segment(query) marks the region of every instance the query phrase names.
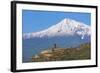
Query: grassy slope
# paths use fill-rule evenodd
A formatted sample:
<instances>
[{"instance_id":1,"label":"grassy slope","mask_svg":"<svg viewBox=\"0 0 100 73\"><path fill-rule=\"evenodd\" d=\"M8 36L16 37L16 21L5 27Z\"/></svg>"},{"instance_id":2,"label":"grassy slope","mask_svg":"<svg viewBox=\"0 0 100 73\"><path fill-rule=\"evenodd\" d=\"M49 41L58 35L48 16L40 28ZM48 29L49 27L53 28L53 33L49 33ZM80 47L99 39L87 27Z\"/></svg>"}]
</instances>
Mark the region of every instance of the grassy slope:
<instances>
[{"instance_id":1,"label":"grassy slope","mask_svg":"<svg viewBox=\"0 0 100 73\"><path fill-rule=\"evenodd\" d=\"M39 54L35 56L34 55L30 61L33 62L39 62L52 61L58 61L71 60L79 60L90 59L91 56L90 55L91 50L89 49L91 48L89 43L84 44L81 45L77 48L54 48L53 52L52 49L45 50L43 51Z\"/></svg>"}]
</instances>

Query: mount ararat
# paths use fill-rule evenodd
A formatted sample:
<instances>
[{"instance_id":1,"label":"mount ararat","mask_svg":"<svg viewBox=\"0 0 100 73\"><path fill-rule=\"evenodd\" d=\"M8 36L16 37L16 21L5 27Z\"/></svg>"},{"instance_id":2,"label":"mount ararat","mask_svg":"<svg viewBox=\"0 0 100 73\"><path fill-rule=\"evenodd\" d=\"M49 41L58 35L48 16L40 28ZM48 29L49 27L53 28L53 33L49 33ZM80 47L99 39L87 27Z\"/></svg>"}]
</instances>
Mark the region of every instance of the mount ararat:
<instances>
[{"instance_id":1,"label":"mount ararat","mask_svg":"<svg viewBox=\"0 0 100 73\"><path fill-rule=\"evenodd\" d=\"M66 48L72 47L76 47L82 44L90 42L91 38L91 28L90 26L78 21L66 18L64 19L58 23L48 28L38 32L26 33L23 34L23 53L24 61L28 61L30 57L31 58L33 55L37 54L43 50L45 50L49 48L52 48L56 43L57 47Z\"/></svg>"}]
</instances>

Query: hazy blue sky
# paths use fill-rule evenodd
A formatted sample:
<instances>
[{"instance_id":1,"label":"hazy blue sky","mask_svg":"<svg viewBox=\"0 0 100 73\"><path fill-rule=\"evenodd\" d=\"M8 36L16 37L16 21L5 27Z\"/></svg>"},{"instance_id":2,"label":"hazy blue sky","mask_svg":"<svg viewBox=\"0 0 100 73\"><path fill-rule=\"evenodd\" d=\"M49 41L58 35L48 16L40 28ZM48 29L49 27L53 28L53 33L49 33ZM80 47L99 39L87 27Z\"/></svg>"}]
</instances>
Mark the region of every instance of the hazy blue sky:
<instances>
[{"instance_id":1,"label":"hazy blue sky","mask_svg":"<svg viewBox=\"0 0 100 73\"><path fill-rule=\"evenodd\" d=\"M29 10L23 10L22 13L22 21L23 29L23 33L32 32L40 31L49 27L53 25L58 23L65 18L68 18L76 20L84 23L88 25L92 24L91 23L91 14L89 13L85 13L71 12L62 12L48 11L43 11Z\"/></svg>"}]
</instances>

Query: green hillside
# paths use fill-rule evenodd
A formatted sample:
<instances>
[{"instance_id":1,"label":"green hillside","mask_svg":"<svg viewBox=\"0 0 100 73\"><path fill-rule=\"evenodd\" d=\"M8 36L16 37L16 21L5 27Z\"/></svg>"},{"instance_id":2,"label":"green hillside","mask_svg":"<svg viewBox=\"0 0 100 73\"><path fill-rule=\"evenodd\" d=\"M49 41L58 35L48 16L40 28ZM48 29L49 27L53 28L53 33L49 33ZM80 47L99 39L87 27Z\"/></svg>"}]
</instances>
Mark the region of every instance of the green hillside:
<instances>
[{"instance_id":1,"label":"green hillside","mask_svg":"<svg viewBox=\"0 0 100 73\"><path fill-rule=\"evenodd\" d=\"M41 52L39 53L41 54L38 54L32 57L33 58L29 61L34 62L39 62L52 61L58 61L71 60L81 60L90 59L91 57L91 48L90 43L87 43L83 44L76 48L60 48L54 47L56 48L50 48Z\"/></svg>"}]
</instances>

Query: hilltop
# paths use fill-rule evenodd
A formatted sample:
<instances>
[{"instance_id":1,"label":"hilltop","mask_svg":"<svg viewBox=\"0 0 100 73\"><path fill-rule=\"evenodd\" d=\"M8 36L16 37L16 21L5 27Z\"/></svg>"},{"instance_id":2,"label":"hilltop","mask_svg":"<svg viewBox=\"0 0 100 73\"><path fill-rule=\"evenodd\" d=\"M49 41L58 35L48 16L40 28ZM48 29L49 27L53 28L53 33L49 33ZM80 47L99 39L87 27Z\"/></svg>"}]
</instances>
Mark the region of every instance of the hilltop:
<instances>
[{"instance_id":1,"label":"hilltop","mask_svg":"<svg viewBox=\"0 0 100 73\"><path fill-rule=\"evenodd\" d=\"M38 54L32 57L33 58L29 61L34 62L39 62L52 61L58 61L71 60L81 60L90 59L91 57L90 51L91 53L90 49L91 51L90 47L91 49L90 44L91 43L84 43L86 44L82 44L78 47L74 48L50 48L46 50L40 52L40 54Z\"/></svg>"}]
</instances>

